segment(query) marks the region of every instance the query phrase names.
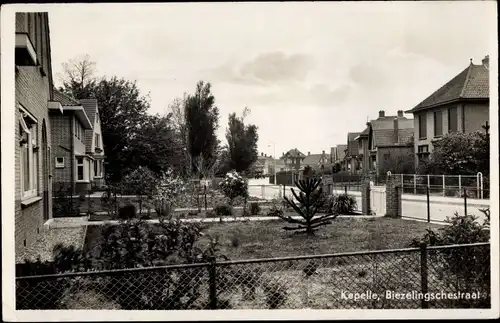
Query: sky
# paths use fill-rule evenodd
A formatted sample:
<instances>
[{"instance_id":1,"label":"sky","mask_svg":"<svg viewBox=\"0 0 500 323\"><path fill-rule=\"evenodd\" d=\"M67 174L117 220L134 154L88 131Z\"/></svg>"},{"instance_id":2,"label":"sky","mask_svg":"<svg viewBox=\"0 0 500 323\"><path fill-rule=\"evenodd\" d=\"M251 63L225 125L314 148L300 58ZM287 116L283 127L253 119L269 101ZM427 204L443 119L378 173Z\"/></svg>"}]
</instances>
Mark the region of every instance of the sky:
<instances>
[{"instance_id":1,"label":"sky","mask_svg":"<svg viewBox=\"0 0 500 323\"><path fill-rule=\"evenodd\" d=\"M259 127L259 152L277 156L295 147L303 152L320 153L338 144L346 144L348 132L362 131L368 119L375 119L380 109L394 116L398 110L409 110L465 68L471 60L477 65L496 45L496 1L422 2L353 2L239 3L193 3L93 5L89 4L52 6L49 11L53 74L57 85L64 61L88 55L96 62L96 76L115 76L137 82L142 93L151 95L151 113L165 113L174 99L186 93L193 93L199 79L210 83L221 116L218 134L223 143L229 113L241 114L246 106L252 111L245 120Z\"/></svg>"}]
</instances>

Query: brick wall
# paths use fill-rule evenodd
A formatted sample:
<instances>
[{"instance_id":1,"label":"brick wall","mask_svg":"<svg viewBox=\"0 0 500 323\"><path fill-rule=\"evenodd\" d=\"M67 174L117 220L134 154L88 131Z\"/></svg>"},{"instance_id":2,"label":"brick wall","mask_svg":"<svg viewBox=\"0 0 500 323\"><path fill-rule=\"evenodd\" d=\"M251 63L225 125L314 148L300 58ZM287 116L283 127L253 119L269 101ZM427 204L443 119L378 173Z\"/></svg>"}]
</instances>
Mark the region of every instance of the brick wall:
<instances>
[{"instance_id":1,"label":"brick wall","mask_svg":"<svg viewBox=\"0 0 500 323\"><path fill-rule=\"evenodd\" d=\"M52 76L50 56L50 42L48 22L48 15L44 13L16 13L16 32L27 32L37 54L37 59L41 66L18 66L15 73L15 90L16 106L12 107L15 111L15 226L15 249L17 253L23 250L25 244L30 247L38 237L38 233L44 229L43 225L46 220L52 217L52 199L51 180L48 176L50 172L49 167L52 156L48 154L51 149L51 132L47 104L52 98ZM40 148L38 152L38 169L37 173L38 183L37 193L40 200L22 207L21 176L20 160L21 148L19 144L21 138L19 121L21 117L19 106L21 106L31 114L36 120L37 144ZM47 144L43 143L44 138Z\"/></svg>"},{"instance_id":2,"label":"brick wall","mask_svg":"<svg viewBox=\"0 0 500 323\"><path fill-rule=\"evenodd\" d=\"M20 161L20 147L19 142L21 138L19 120L21 116L18 107L15 107L16 113L16 117L15 128L16 132L15 171L16 200L15 205L15 228L16 252L22 249L25 243L28 246L34 242L37 237L39 232L43 229L44 217L45 211L45 218L51 218L52 216L50 181L44 180L44 175L42 169L44 152L41 148L38 154L38 196L42 197L47 193L47 205L43 198L41 200L22 208L21 204ZM21 105L35 117L38 123L37 127L37 146L42 147L42 126L45 122L46 128L47 147L51 147L51 134L47 103L50 99L48 78L42 75L39 68L34 66L20 66L16 75L15 80L16 104ZM48 169L44 174L48 176Z\"/></svg>"},{"instance_id":3,"label":"brick wall","mask_svg":"<svg viewBox=\"0 0 500 323\"><path fill-rule=\"evenodd\" d=\"M71 150L71 134L70 130L72 116L56 114L55 112L50 115L50 121L53 134L52 133L53 157L53 183L54 191L57 191L60 187L60 185L64 185L69 188L72 181L72 166L73 160ZM55 165L56 165L55 161L56 157L64 157L64 168L56 168Z\"/></svg>"},{"instance_id":4,"label":"brick wall","mask_svg":"<svg viewBox=\"0 0 500 323\"><path fill-rule=\"evenodd\" d=\"M401 185L400 178L392 176L387 178L386 185L386 212L385 216L389 217L398 218L402 217L402 189Z\"/></svg>"}]
</instances>

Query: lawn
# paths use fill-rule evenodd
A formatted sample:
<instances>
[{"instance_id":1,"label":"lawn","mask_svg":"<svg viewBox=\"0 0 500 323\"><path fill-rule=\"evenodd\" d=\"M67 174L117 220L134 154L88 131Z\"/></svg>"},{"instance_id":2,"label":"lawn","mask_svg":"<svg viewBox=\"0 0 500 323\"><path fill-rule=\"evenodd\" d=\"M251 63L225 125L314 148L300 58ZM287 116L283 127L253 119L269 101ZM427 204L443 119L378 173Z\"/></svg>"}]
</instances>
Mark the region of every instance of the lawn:
<instances>
[{"instance_id":1,"label":"lawn","mask_svg":"<svg viewBox=\"0 0 500 323\"><path fill-rule=\"evenodd\" d=\"M334 220L333 224L321 228L312 236L287 232L281 228L286 224L279 220L213 223L204 224L204 235L198 243L202 246L207 244L210 237L219 236L221 253L225 255L232 260L241 259L266 258L349 252L398 248L403 248L407 247L412 238L423 235L428 227L437 228L443 226L435 224L428 224L424 222L387 218L347 218L342 217ZM92 249L99 244L101 233L101 226L96 225L87 227L86 248Z\"/></svg>"}]
</instances>

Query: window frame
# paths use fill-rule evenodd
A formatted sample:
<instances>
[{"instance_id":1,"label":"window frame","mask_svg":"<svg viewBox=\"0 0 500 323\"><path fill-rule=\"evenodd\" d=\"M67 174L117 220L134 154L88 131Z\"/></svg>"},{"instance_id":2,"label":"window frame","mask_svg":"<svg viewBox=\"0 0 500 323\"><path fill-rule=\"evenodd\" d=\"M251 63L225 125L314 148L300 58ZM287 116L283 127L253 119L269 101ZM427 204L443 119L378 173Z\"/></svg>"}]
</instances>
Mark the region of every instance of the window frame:
<instances>
[{"instance_id":1,"label":"window frame","mask_svg":"<svg viewBox=\"0 0 500 323\"><path fill-rule=\"evenodd\" d=\"M427 139L427 114L425 113L418 115L418 123L419 121L418 134L419 140L423 140ZM424 136L422 136L422 125L424 125L425 132ZM423 119L426 122L422 122Z\"/></svg>"},{"instance_id":2,"label":"window frame","mask_svg":"<svg viewBox=\"0 0 500 323\"><path fill-rule=\"evenodd\" d=\"M443 135L443 111L441 110L437 110L433 112L434 126L434 137L442 137ZM436 117L438 114L440 117L440 122L437 122L437 118ZM440 133L437 132L437 125L439 125Z\"/></svg>"},{"instance_id":3,"label":"window frame","mask_svg":"<svg viewBox=\"0 0 500 323\"><path fill-rule=\"evenodd\" d=\"M458 127L459 129L458 107L451 107L447 109L448 115L448 133L452 133L457 132L459 131ZM451 124L452 117L450 112L454 110L455 124L456 129L453 130L451 127L452 123Z\"/></svg>"},{"instance_id":4,"label":"window frame","mask_svg":"<svg viewBox=\"0 0 500 323\"><path fill-rule=\"evenodd\" d=\"M38 155L37 149L38 147L37 142L38 136L36 136L37 128L36 126L38 122L27 111L22 108L19 108L21 115L19 122L20 130L27 136L27 140L21 145L20 158L20 176L21 200L26 200L38 196L38 185L39 163L37 159ZM25 160L24 151L29 145L27 154L28 164L28 174L25 174ZM26 189L25 184L26 176L28 176L28 189ZM25 119L30 119L29 126Z\"/></svg>"},{"instance_id":5,"label":"window frame","mask_svg":"<svg viewBox=\"0 0 500 323\"><path fill-rule=\"evenodd\" d=\"M65 168L65 157L55 157L55 168L61 169L59 168ZM62 159L62 162L58 162L58 159Z\"/></svg>"},{"instance_id":6,"label":"window frame","mask_svg":"<svg viewBox=\"0 0 500 323\"><path fill-rule=\"evenodd\" d=\"M76 156L75 158L75 162L76 166L75 169L76 173L75 176L75 181L78 182L89 182L89 177L86 170L85 164L85 160L86 158L82 156ZM82 167L82 179L79 179L79 167ZM81 164L79 163L79 159L81 159Z\"/></svg>"}]
</instances>

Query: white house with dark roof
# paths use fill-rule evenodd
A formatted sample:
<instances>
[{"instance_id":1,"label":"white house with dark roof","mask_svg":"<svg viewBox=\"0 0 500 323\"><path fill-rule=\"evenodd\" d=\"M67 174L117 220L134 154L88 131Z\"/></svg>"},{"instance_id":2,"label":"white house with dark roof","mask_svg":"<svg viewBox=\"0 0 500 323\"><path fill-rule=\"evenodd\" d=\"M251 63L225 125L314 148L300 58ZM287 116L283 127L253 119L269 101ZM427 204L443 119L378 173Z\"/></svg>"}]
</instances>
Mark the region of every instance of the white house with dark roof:
<instances>
[{"instance_id":1,"label":"white house with dark roof","mask_svg":"<svg viewBox=\"0 0 500 323\"><path fill-rule=\"evenodd\" d=\"M460 73L413 108L405 112L414 114L414 125L415 133L414 150L416 154L416 163L419 164L420 160L428 158L433 149L433 143L447 133L456 132L467 132L484 131L482 126L489 122L489 56L486 56L479 65L473 64L472 59L467 67Z\"/></svg>"}]
</instances>

